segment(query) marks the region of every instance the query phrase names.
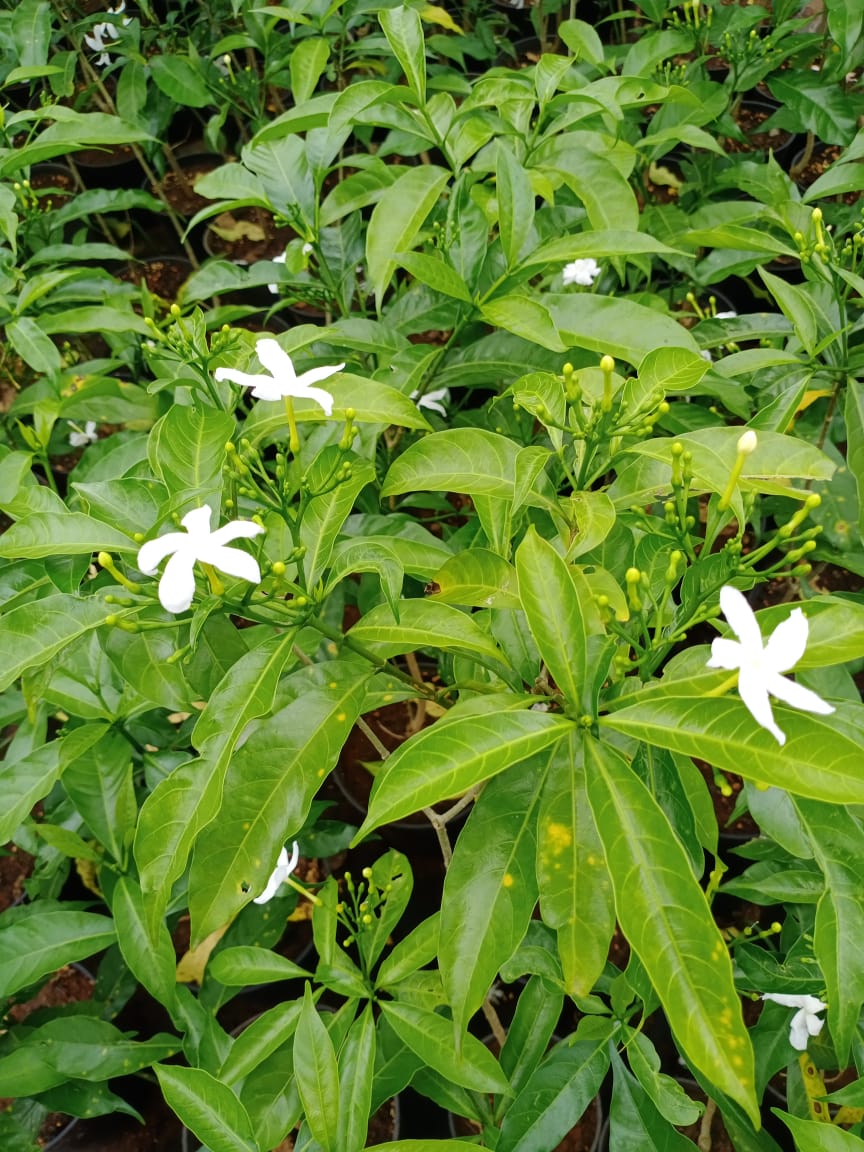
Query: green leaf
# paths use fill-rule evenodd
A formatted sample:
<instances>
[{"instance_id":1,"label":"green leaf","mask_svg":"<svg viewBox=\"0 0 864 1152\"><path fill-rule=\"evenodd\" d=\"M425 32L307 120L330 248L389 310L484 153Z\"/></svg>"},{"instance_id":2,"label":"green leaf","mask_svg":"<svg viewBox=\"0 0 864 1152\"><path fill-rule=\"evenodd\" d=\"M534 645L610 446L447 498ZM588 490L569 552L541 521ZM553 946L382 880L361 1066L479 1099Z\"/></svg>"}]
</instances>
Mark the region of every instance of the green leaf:
<instances>
[{"instance_id":1,"label":"green leaf","mask_svg":"<svg viewBox=\"0 0 864 1152\"><path fill-rule=\"evenodd\" d=\"M219 1072L220 1079L229 1086L239 1082L288 1042L295 1034L301 1011L301 1001L294 1000L281 1003L261 1014L236 1038Z\"/></svg>"},{"instance_id":2,"label":"green leaf","mask_svg":"<svg viewBox=\"0 0 864 1152\"><path fill-rule=\"evenodd\" d=\"M532 526L517 550L516 557L520 600L537 647L557 686L564 696L571 711L591 711L588 670L588 631L579 588L567 565L551 544L540 536Z\"/></svg>"},{"instance_id":3,"label":"green leaf","mask_svg":"<svg viewBox=\"0 0 864 1152\"><path fill-rule=\"evenodd\" d=\"M782 1120L794 1137L797 1152L862 1152L863 1141L858 1136L823 1121L812 1121L793 1116L773 1107L772 1112Z\"/></svg>"},{"instance_id":4,"label":"green leaf","mask_svg":"<svg viewBox=\"0 0 864 1152\"><path fill-rule=\"evenodd\" d=\"M42 901L16 911L18 915L14 921L0 930L0 998L8 997L64 965L91 956L112 944L115 939L114 925L108 917L87 912L67 911L61 907L44 908Z\"/></svg>"},{"instance_id":5,"label":"green leaf","mask_svg":"<svg viewBox=\"0 0 864 1152\"><path fill-rule=\"evenodd\" d=\"M509 1105L502 1124L497 1150L503 1152L544 1152L560 1143L575 1126L595 1099L605 1078L609 1063L606 1041L605 1037L594 1040L575 1040L557 1045L542 1063L513 1102Z\"/></svg>"},{"instance_id":6,"label":"green leaf","mask_svg":"<svg viewBox=\"0 0 864 1152\"><path fill-rule=\"evenodd\" d=\"M0 542L0 557L19 559L33 559L59 555L85 555L100 550L127 552L136 551L139 546L129 536L102 522L79 512L56 513L50 512L33 512L6 529Z\"/></svg>"},{"instance_id":7,"label":"green leaf","mask_svg":"<svg viewBox=\"0 0 864 1152\"><path fill-rule=\"evenodd\" d=\"M23 316L10 320L5 326L5 335L12 347L32 369L41 374L51 374L60 370L62 365L59 351L47 335L31 317Z\"/></svg>"},{"instance_id":8,"label":"green leaf","mask_svg":"<svg viewBox=\"0 0 864 1152\"><path fill-rule=\"evenodd\" d=\"M63 786L78 811L83 817L93 835L121 866L125 861L127 849L134 834L137 810L132 770L132 750L126 738L117 731L111 730L69 763L63 772Z\"/></svg>"},{"instance_id":9,"label":"green leaf","mask_svg":"<svg viewBox=\"0 0 864 1152\"><path fill-rule=\"evenodd\" d=\"M421 649L433 649L464 654L495 663L501 662L502 654L492 638L482 629L472 616L447 604L420 600L400 601L398 623L394 618L389 605L379 604L364 615L347 634L354 642L362 644L384 658Z\"/></svg>"},{"instance_id":10,"label":"green leaf","mask_svg":"<svg viewBox=\"0 0 864 1152\"><path fill-rule=\"evenodd\" d=\"M224 949L213 956L208 965L207 974L220 983L230 986L249 986L298 978L309 978L310 974L304 969L288 959L261 947L244 945Z\"/></svg>"},{"instance_id":11,"label":"green leaf","mask_svg":"<svg viewBox=\"0 0 864 1152\"><path fill-rule=\"evenodd\" d=\"M622 929L652 981L676 1039L690 1061L725 1094L741 1105L757 1126L760 1117L755 1094L753 1054L733 980L730 956L704 895L692 873L686 854L660 807L617 751L592 739L585 740L588 797L603 842L614 889L617 917Z\"/></svg>"},{"instance_id":12,"label":"green leaf","mask_svg":"<svg viewBox=\"0 0 864 1152\"><path fill-rule=\"evenodd\" d=\"M554 316L545 305L532 297L514 294L491 300L483 304L481 309L484 319L489 323L555 352L565 352L575 341L565 343L557 328Z\"/></svg>"},{"instance_id":13,"label":"green leaf","mask_svg":"<svg viewBox=\"0 0 864 1152\"><path fill-rule=\"evenodd\" d=\"M472 299L471 291L463 279L445 259L424 254L407 252L397 254L395 258L399 266L403 268L414 278L427 285L435 291L464 302L471 303Z\"/></svg>"},{"instance_id":14,"label":"green leaf","mask_svg":"<svg viewBox=\"0 0 864 1152\"><path fill-rule=\"evenodd\" d=\"M141 807L133 852L140 871L142 889L154 902L160 918L174 882L182 875L193 843L200 830L216 815L221 804L223 781L237 743L249 722L271 711L281 673L293 658L294 631L269 638L234 664L214 692L193 733L193 741L201 753L200 758L183 764L157 785Z\"/></svg>"},{"instance_id":15,"label":"green leaf","mask_svg":"<svg viewBox=\"0 0 864 1152\"><path fill-rule=\"evenodd\" d=\"M123 617L129 614L128 610L119 609L114 605L108 605L99 597L82 598L74 595L58 594L40 600L38 612L34 612L32 604L24 604L6 614L0 622L0 690L5 690L26 670L38 667L46 663L76 640L104 624L109 616Z\"/></svg>"},{"instance_id":16,"label":"green leaf","mask_svg":"<svg viewBox=\"0 0 864 1152\"><path fill-rule=\"evenodd\" d=\"M298 696L255 731L240 751L234 753L225 778L224 797L217 816L201 831L196 844L190 876L190 906L193 946L231 919L250 899L263 890L282 846L301 830L318 787L334 765L364 701L367 671L355 663L329 662L300 669L289 681Z\"/></svg>"},{"instance_id":17,"label":"green leaf","mask_svg":"<svg viewBox=\"0 0 864 1152\"><path fill-rule=\"evenodd\" d=\"M859 704L840 703L833 715L824 717L807 714L773 704L775 720L788 737L783 747L772 734L758 726L741 700L732 697L710 698L681 695L631 705L610 716L601 718L600 723L626 735L693 757L705 759L720 769L812 799L843 804L864 803L864 783L860 771L862 708Z\"/></svg>"},{"instance_id":18,"label":"green leaf","mask_svg":"<svg viewBox=\"0 0 864 1152\"><path fill-rule=\"evenodd\" d=\"M438 603L467 606L506 608L517 608L521 606L516 589L516 571L505 559L485 548L470 548L455 555L437 570L429 587L428 599Z\"/></svg>"},{"instance_id":19,"label":"green leaf","mask_svg":"<svg viewBox=\"0 0 864 1152\"><path fill-rule=\"evenodd\" d=\"M382 498L412 491L452 491L474 495L478 494L512 499L514 490L513 478L519 446L507 437L480 429L462 428L433 433L415 442L395 460L388 473L381 492Z\"/></svg>"},{"instance_id":20,"label":"green leaf","mask_svg":"<svg viewBox=\"0 0 864 1152\"><path fill-rule=\"evenodd\" d=\"M791 284L760 267L759 274L784 314L792 324L796 334L809 356L814 357L817 343L824 332L820 332L818 317L809 298L806 288Z\"/></svg>"},{"instance_id":21,"label":"green leaf","mask_svg":"<svg viewBox=\"0 0 864 1152\"><path fill-rule=\"evenodd\" d=\"M527 172L516 159L503 138L499 138L497 147L496 190L499 233L508 271L517 264L520 252L528 237L533 223L535 211L535 197Z\"/></svg>"},{"instance_id":22,"label":"green leaf","mask_svg":"<svg viewBox=\"0 0 864 1152\"><path fill-rule=\"evenodd\" d=\"M424 1060L429 1067L453 1083L475 1091L508 1093L509 1084L494 1056L482 1043L469 1033L462 1037L461 1051L454 1051L452 1023L442 1016L407 1003L382 1001L380 1005L382 1013L401 1040Z\"/></svg>"},{"instance_id":23,"label":"green leaf","mask_svg":"<svg viewBox=\"0 0 864 1152\"><path fill-rule=\"evenodd\" d=\"M828 1016L833 1045L840 1067L847 1063L864 997L864 958L859 944L864 930L864 904L862 900L859 863L864 845L864 835L859 824L844 806L821 804L799 798L793 802L809 836L814 855L825 878L825 888L816 911L814 946L828 989Z\"/></svg>"},{"instance_id":24,"label":"green leaf","mask_svg":"<svg viewBox=\"0 0 864 1152\"><path fill-rule=\"evenodd\" d=\"M222 468L226 457L225 445L235 431L235 421L227 413L211 409L198 409L175 405L152 428L148 442L148 457L152 470L164 483L175 501L183 497L185 504L201 506L210 496L222 490Z\"/></svg>"},{"instance_id":25,"label":"green leaf","mask_svg":"<svg viewBox=\"0 0 864 1152\"><path fill-rule=\"evenodd\" d=\"M794 132L811 131L824 144L848 144L852 142L858 126L855 104L849 100L841 86L816 82L808 84L799 70L793 81L784 77L780 72L774 72L768 81L768 86L773 96L781 105L780 111L771 117L771 126L789 127Z\"/></svg>"},{"instance_id":26,"label":"green leaf","mask_svg":"<svg viewBox=\"0 0 864 1152\"><path fill-rule=\"evenodd\" d=\"M512 705L503 692L492 705L501 710L476 716L460 704L451 709L446 720L418 733L391 755L375 779L366 820L355 838L355 844L383 824L396 821L444 799L458 796L476 785L549 746L571 730L571 723L563 717L534 711L511 711Z\"/></svg>"},{"instance_id":27,"label":"green leaf","mask_svg":"<svg viewBox=\"0 0 864 1152\"><path fill-rule=\"evenodd\" d=\"M582 258L635 257L645 254L671 254L676 251L644 232L616 229L612 230L594 230L549 239L523 256L519 263L521 269L535 268L555 263L566 263Z\"/></svg>"},{"instance_id":28,"label":"green leaf","mask_svg":"<svg viewBox=\"0 0 864 1152\"><path fill-rule=\"evenodd\" d=\"M425 41L420 17L416 9L400 5L400 6L379 11L378 15L381 26L413 92L422 107L426 101Z\"/></svg>"},{"instance_id":29,"label":"green leaf","mask_svg":"<svg viewBox=\"0 0 864 1152\"><path fill-rule=\"evenodd\" d=\"M686 1126L696 1122L703 1113L703 1107L688 1096L681 1084L670 1076L660 1073L660 1059L652 1042L642 1032L634 1032L627 1049L628 1060L632 1071L660 1113L671 1123L677 1126Z\"/></svg>"},{"instance_id":30,"label":"green leaf","mask_svg":"<svg viewBox=\"0 0 864 1152\"><path fill-rule=\"evenodd\" d=\"M201 1069L173 1066L157 1065L155 1069L165 1100L189 1130L213 1152L259 1152L253 1136L250 1118L243 1105L231 1090L209 1073Z\"/></svg>"},{"instance_id":31,"label":"green leaf","mask_svg":"<svg viewBox=\"0 0 864 1152\"><path fill-rule=\"evenodd\" d=\"M639 366L649 353L661 347L683 348L698 354L698 347L693 337L674 319L634 301L622 298L584 294L544 294L544 302L561 337L567 347L582 347L601 355L607 354Z\"/></svg>"},{"instance_id":32,"label":"green leaf","mask_svg":"<svg viewBox=\"0 0 864 1152\"><path fill-rule=\"evenodd\" d=\"M176 981L176 959L170 936L164 922L159 923L154 936L146 922L143 896L139 885L131 876L121 875L111 890L110 902L118 937L118 944L124 960L135 977L152 996L171 1011L175 1001Z\"/></svg>"},{"instance_id":33,"label":"green leaf","mask_svg":"<svg viewBox=\"0 0 864 1152\"><path fill-rule=\"evenodd\" d=\"M342 1152L338 1144L341 1107L339 1077L336 1054L332 1040L313 1003L310 987L307 983L302 1008L294 1040L294 1066L296 1081L308 1125L316 1141L328 1152Z\"/></svg>"},{"instance_id":34,"label":"green leaf","mask_svg":"<svg viewBox=\"0 0 864 1152\"><path fill-rule=\"evenodd\" d=\"M699 354L684 348L667 348L656 349L648 354L640 364L638 370L639 381L648 389L660 391L664 396L670 392L686 392L695 388L709 368L708 364Z\"/></svg>"},{"instance_id":35,"label":"green leaf","mask_svg":"<svg viewBox=\"0 0 864 1152\"><path fill-rule=\"evenodd\" d=\"M635 232L639 230L639 208L633 191L626 178L607 157L575 143L565 151L560 151L544 165L560 173L569 187L584 204L592 229L601 230L625 229Z\"/></svg>"},{"instance_id":36,"label":"green leaf","mask_svg":"<svg viewBox=\"0 0 864 1152\"><path fill-rule=\"evenodd\" d=\"M339 1117L337 1146L340 1152L360 1152L365 1147L370 1117L376 1046L376 1028L372 1007L370 1003L350 1028L339 1054Z\"/></svg>"},{"instance_id":37,"label":"green leaf","mask_svg":"<svg viewBox=\"0 0 864 1152\"><path fill-rule=\"evenodd\" d=\"M660 1152L692 1152L693 1143L672 1127L659 1113L652 1100L635 1077L625 1067L616 1050L612 1052L613 1084L609 1132L610 1146L642 1149Z\"/></svg>"},{"instance_id":38,"label":"green leaf","mask_svg":"<svg viewBox=\"0 0 864 1152\"><path fill-rule=\"evenodd\" d=\"M188 57L179 55L154 55L149 58L148 62L156 87L178 105L196 108L204 108L214 103L214 96L199 71Z\"/></svg>"},{"instance_id":39,"label":"green leaf","mask_svg":"<svg viewBox=\"0 0 864 1152\"><path fill-rule=\"evenodd\" d=\"M553 750L539 814L537 872L543 921L556 931L565 987L570 996L588 996L604 967L615 925L614 898L603 846L588 801L583 742L575 730Z\"/></svg>"},{"instance_id":40,"label":"green leaf","mask_svg":"<svg viewBox=\"0 0 864 1152\"><path fill-rule=\"evenodd\" d=\"M423 223L439 197L449 178L448 172L434 165L421 165L414 167L408 167L404 175L388 188L373 209L368 225L366 241L366 263L368 277L375 290L376 307L380 313L384 293L396 267L394 253L403 253L411 248Z\"/></svg>"},{"instance_id":41,"label":"green leaf","mask_svg":"<svg viewBox=\"0 0 864 1152\"><path fill-rule=\"evenodd\" d=\"M375 480L375 468L370 462L333 444L319 452L306 471L306 482L310 491L323 493L311 497L305 507L300 528L300 543L305 549L302 563L308 587L313 587L319 582L329 562L335 541L354 506L357 497L365 486ZM351 475L347 480L335 486L328 482L343 462L351 465Z\"/></svg>"},{"instance_id":42,"label":"green leaf","mask_svg":"<svg viewBox=\"0 0 864 1152\"><path fill-rule=\"evenodd\" d=\"M538 754L489 781L475 805L464 829L460 832L445 879L441 910L439 966L457 1034L465 1031L473 1015L479 1010L503 963L513 954L523 937L537 901L537 883L534 864L537 841L537 807L549 760L548 752Z\"/></svg>"},{"instance_id":43,"label":"green leaf","mask_svg":"<svg viewBox=\"0 0 864 1152\"><path fill-rule=\"evenodd\" d=\"M858 531L864 537L864 384L852 377L848 377L845 405L845 417L847 433L847 460L848 466L854 477L858 496Z\"/></svg>"},{"instance_id":44,"label":"green leaf","mask_svg":"<svg viewBox=\"0 0 864 1152\"><path fill-rule=\"evenodd\" d=\"M330 43L325 37L309 37L299 41L291 54L289 65L291 82L291 89L295 105L299 105L310 99L326 67L330 54Z\"/></svg>"}]
</instances>

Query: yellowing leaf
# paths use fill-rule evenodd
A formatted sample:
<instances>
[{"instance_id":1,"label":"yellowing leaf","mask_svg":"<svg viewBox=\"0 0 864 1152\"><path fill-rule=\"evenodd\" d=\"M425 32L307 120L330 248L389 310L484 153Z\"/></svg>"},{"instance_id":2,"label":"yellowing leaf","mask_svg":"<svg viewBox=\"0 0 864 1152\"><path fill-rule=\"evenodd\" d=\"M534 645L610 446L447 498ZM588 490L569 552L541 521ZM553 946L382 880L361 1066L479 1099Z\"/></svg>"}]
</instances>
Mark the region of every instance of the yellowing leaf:
<instances>
[{"instance_id":1,"label":"yellowing leaf","mask_svg":"<svg viewBox=\"0 0 864 1152\"><path fill-rule=\"evenodd\" d=\"M446 10L436 5L427 5L418 12L424 22L437 24L459 34L464 34L463 30L452 18Z\"/></svg>"},{"instance_id":2,"label":"yellowing leaf","mask_svg":"<svg viewBox=\"0 0 864 1152\"><path fill-rule=\"evenodd\" d=\"M209 934L197 947L186 952L177 965L176 972L176 982L181 983L202 983L204 970L211 954L216 945L225 933L230 923L229 922Z\"/></svg>"}]
</instances>

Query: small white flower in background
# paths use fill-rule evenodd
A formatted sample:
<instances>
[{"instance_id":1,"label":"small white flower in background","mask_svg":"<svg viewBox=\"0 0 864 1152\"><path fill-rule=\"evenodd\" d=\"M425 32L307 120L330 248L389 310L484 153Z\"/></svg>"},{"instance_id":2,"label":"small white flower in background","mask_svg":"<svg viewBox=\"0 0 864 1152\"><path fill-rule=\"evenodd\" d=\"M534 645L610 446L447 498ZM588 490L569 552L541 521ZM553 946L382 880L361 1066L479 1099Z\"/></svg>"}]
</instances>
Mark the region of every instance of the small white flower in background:
<instances>
[{"instance_id":1,"label":"small white flower in background","mask_svg":"<svg viewBox=\"0 0 864 1152\"><path fill-rule=\"evenodd\" d=\"M91 443L95 442L99 439L96 429L96 425L95 421L86 421L83 432L76 424L69 422L73 430L69 435L69 444L75 448L82 448Z\"/></svg>"},{"instance_id":2,"label":"small white flower in background","mask_svg":"<svg viewBox=\"0 0 864 1152\"><path fill-rule=\"evenodd\" d=\"M313 385L341 371L345 364L311 369L297 377L291 358L279 345L275 339L265 337L256 342L256 355L269 374L255 375L227 368L217 368L214 374L217 383L227 380L252 389L252 397L265 400L277 400L288 397L312 400L324 410L328 417L332 414L334 400L330 393Z\"/></svg>"},{"instance_id":3,"label":"small white flower in background","mask_svg":"<svg viewBox=\"0 0 864 1152\"><path fill-rule=\"evenodd\" d=\"M592 258L582 258L567 264L562 271L562 278L565 286L574 284L586 287L590 287L601 271L600 265Z\"/></svg>"},{"instance_id":4,"label":"small white flower in background","mask_svg":"<svg viewBox=\"0 0 864 1152\"><path fill-rule=\"evenodd\" d=\"M772 1001L786 1007L793 1007L799 1009L790 1022L790 1045L801 1052L807 1049L809 1037L817 1036L821 1031L825 1021L816 1014L825 1010L828 1006L816 997L809 995L795 995L766 993L761 997L763 1001Z\"/></svg>"},{"instance_id":5,"label":"small white flower in background","mask_svg":"<svg viewBox=\"0 0 864 1152\"><path fill-rule=\"evenodd\" d=\"M450 397L449 391L446 387L426 393L421 396L417 389L410 394L410 398L416 402L418 408L426 408L436 412L446 419L447 413L445 404L449 403Z\"/></svg>"},{"instance_id":6,"label":"small white flower in background","mask_svg":"<svg viewBox=\"0 0 864 1152\"><path fill-rule=\"evenodd\" d=\"M738 691L742 701L758 724L772 733L782 746L787 738L774 721L769 694L792 707L823 715L833 713L835 709L806 687L786 678L782 673L790 670L803 657L808 637L809 623L800 608L794 609L789 616L776 627L764 646L757 620L744 595L732 586L726 585L720 590L720 606L738 641L720 637L713 639L711 657L707 663L708 667L739 671Z\"/></svg>"},{"instance_id":7,"label":"small white flower in background","mask_svg":"<svg viewBox=\"0 0 864 1152\"><path fill-rule=\"evenodd\" d=\"M301 250L303 255L308 255L312 254L314 250L314 246L311 242L307 241L303 245Z\"/></svg>"},{"instance_id":8,"label":"small white flower in background","mask_svg":"<svg viewBox=\"0 0 864 1152\"><path fill-rule=\"evenodd\" d=\"M276 866L271 875L263 892L252 901L256 904L264 904L270 901L278 892L282 884L296 869L299 859L299 845L295 840L290 859L284 845L280 852Z\"/></svg>"},{"instance_id":9,"label":"small white flower in background","mask_svg":"<svg viewBox=\"0 0 864 1152\"><path fill-rule=\"evenodd\" d=\"M211 532L210 527L212 513L209 505L188 512L180 521L186 532L172 532L145 543L138 552L137 566L142 573L153 577L165 556L171 555L159 583L158 596L165 610L175 614L187 610L191 605L195 591L194 565L197 561L210 565L226 574L258 584L261 580L260 568L255 558L238 549L226 547L229 542L239 538L252 538L264 532L264 527L252 521L235 520Z\"/></svg>"},{"instance_id":10,"label":"small white flower in background","mask_svg":"<svg viewBox=\"0 0 864 1152\"><path fill-rule=\"evenodd\" d=\"M287 257L287 248L281 255L273 257L271 262L285 264ZM268 286L270 292L274 294L278 294L280 289L278 284L274 283L270 283Z\"/></svg>"},{"instance_id":11,"label":"small white flower in background","mask_svg":"<svg viewBox=\"0 0 864 1152\"><path fill-rule=\"evenodd\" d=\"M738 315L737 311L733 310L726 310L728 311L716 312L712 318L721 320L726 319L736 318Z\"/></svg>"},{"instance_id":12,"label":"small white flower in background","mask_svg":"<svg viewBox=\"0 0 864 1152\"><path fill-rule=\"evenodd\" d=\"M709 349L704 349L700 350L699 354L702 359L709 363L713 363L713 358Z\"/></svg>"},{"instance_id":13,"label":"small white flower in background","mask_svg":"<svg viewBox=\"0 0 864 1152\"><path fill-rule=\"evenodd\" d=\"M120 36L115 24L108 22L101 22L92 27L90 34L85 34L83 39L86 45L94 51L100 53L93 63L103 67L111 63L110 47ZM107 14L118 15L125 11L125 0L120 0L116 7L108 7ZM123 17L124 26L131 23L131 17Z\"/></svg>"}]
</instances>

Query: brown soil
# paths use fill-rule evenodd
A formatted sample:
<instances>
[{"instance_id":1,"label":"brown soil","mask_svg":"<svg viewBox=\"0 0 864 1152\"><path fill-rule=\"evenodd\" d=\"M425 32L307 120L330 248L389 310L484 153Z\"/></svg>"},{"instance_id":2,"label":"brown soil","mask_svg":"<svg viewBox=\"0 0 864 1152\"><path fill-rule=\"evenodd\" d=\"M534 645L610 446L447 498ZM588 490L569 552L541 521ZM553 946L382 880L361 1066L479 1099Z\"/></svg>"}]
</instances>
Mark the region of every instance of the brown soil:
<instances>
[{"instance_id":1,"label":"brown soil","mask_svg":"<svg viewBox=\"0 0 864 1152\"><path fill-rule=\"evenodd\" d=\"M14 843L8 843L3 850L3 854L0 858L0 913L16 903L24 895L24 882L33 872L34 858L30 854L20 849Z\"/></svg>"},{"instance_id":2,"label":"brown soil","mask_svg":"<svg viewBox=\"0 0 864 1152\"><path fill-rule=\"evenodd\" d=\"M285 250L287 244L297 233L288 226L278 227L271 213L262 208L253 206L222 213L214 218L207 229L204 242L206 250L213 256L226 258L239 263L250 264L280 256Z\"/></svg>"},{"instance_id":3,"label":"brown soil","mask_svg":"<svg viewBox=\"0 0 864 1152\"><path fill-rule=\"evenodd\" d=\"M773 128L762 132L759 127L773 115L773 110L742 105L734 117L747 140L740 141L721 136L721 143L727 152L732 154L764 152L770 149L776 151L790 143L794 134L781 128Z\"/></svg>"},{"instance_id":4,"label":"brown soil","mask_svg":"<svg viewBox=\"0 0 864 1152\"><path fill-rule=\"evenodd\" d=\"M216 158L203 158L195 162L191 162L181 165L181 172L167 171L158 188L164 198L179 215L189 217L210 205L212 201L196 193L193 186L198 179L211 171L222 162ZM156 186L151 186L151 191L154 195L158 194Z\"/></svg>"},{"instance_id":5,"label":"brown soil","mask_svg":"<svg viewBox=\"0 0 864 1152\"><path fill-rule=\"evenodd\" d=\"M12 1004L6 1015L6 1024L20 1024L29 1016L40 1009L48 1007L58 1007L92 999L95 981L93 977L82 968L67 965L60 969L41 987L36 995L27 1001Z\"/></svg>"},{"instance_id":6,"label":"brown soil","mask_svg":"<svg viewBox=\"0 0 864 1152\"><path fill-rule=\"evenodd\" d=\"M143 279L151 293L170 303L175 301L179 291L191 272L191 265L183 258L165 257L134 264L118 272L117 278L137 285Z\"/></svg>"},{"instance_id":7,"label":"brown soil","mask_svg":"<svg viewBox=\"0 0 864 1152\"><path fill-rule=\"evenodd\" d=\"M708 785L721 834L741 839L750 839L759 835L758 825L748 813L729 823L743 787L743 781L740 777L728 772L722 773L731 788L731 795L723 795L715 782L714 769L704 761L696 760L694 762Z\"/></svg>"},{"instance_id":8,"label":"brown soil","mask_svg":"<svg viewBox=\"0 0 864 1152\"><path fill-rule=\"evenodd\" d=\"M796 181L800 189L805 190L811 186L840 156L844 150L840 145L817 145L814 149L808 163L801 169L797 168L798 161L803 158L803 153L793 164L791 173ZM860 189L825 198L834 202L854 205L861 199L862 193Z\"/></svg>"},{"instance_id":9,"label":"brown soil","mask_svg":"<svg viewBox=\"0 0 864 1152\"><path fill-rule=\"evenodd\" d=\"M72 172L60 165L33 166L30 177L30 185L33 190L40 192L50 189L51 193L39 196L40 206L45 211L58 208L73 199L75 192L75 180Z\"/></svg>"}]
</instances>

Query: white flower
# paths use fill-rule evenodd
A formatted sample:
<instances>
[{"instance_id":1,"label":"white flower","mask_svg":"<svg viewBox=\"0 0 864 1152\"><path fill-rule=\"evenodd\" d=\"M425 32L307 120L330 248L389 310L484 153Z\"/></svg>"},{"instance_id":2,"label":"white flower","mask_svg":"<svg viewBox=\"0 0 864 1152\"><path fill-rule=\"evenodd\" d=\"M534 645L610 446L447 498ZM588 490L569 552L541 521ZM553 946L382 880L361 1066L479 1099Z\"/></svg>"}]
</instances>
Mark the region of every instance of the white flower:
<instances>
[{"instance_id":1,"label":"white flower","mask_svg":"<svg viewBox=\"0 0 864 1152\"><path fill-rule=\"evenodd\" d=\"M601 271L600 265L592 258L576 259L564 267L562 277L564 286L574 284L581 286L590 287Z\"/></svg>"},{"instance_id":2,"label":"white flower","mask_svg":"<svg viewBox=\"0 0 864 1152\"><path fill-rule=\"evenodd\" d=\"M214 375L217 382L228 380L252 389L253 397L266 400L276 400L288 397L313 400L330 416L333 408L333 397L329 392L312 386L315 382L323 380L342 370L345 364L311 369L298 377L295 372L291 358L272 337L257 340L256 351L258 358L269 374L254 375L227 368L217 368Z\"/></svg>"},{"instance_id":3,"label":"white flower","mask_svg":"<svg viewBox=\"0 0 864 1152\"><path fill-rule=\"evenodd\" d=\"M287 249L279 256L273 257L271 262L285 264L287 257ZM279 286L275 283L270 283L268 286L270 292L274 294L279 294Z\"/></svg>"},{"instance_id":4,"label":"white flower","mask_svg":"<svg viewBox=\"0 0 864 1152\"><path fill-rule=\"evenodd\" d=\"M713 363L713 358L709 349L704 349L700 350L699 354L701 358L709 363Z\"/></svg>"},{"instance_id":5,"label":"white flower","mask_svg":"<svg viewBox=\"0 0 864 1152\"><path fill-rule=\"evenodd\" d=\"M71 422L69 422L73 430L69 435L69 444L73 447L78 448L82 448L91 443L96 442L99 438L96 432L96 425L95 421L87 421L83 431Z\"/></svg>"},{"instance_id":6,"label":"white flower","mask_svg":"<svg viewBox=\"0 0 864 1152\"><path fill-rule=\"evenodd\" d=\"M410 398L416 402L418 408L426 408L436 412L446 419L447 413L444 405L449 402L450 397L449 391L446 387L420 395L417 389L410 394Z\"/></svg>"},{"instance_id":7,"label":"white flower","mask_svg":"<svg viewBox=\"0 0 864 1152\"><path fill-rule=\"evenodd\" d=\"M769 694L793 707L824 715L834 712L834 708L809 689L786 678L781 673L788 671L800 660L805 651L808 634L808 622L800 608L794 609L789 616L776 627L764 647L758 623L743 593L726 584L720 591L720 607L738 639L717 638L712 641L712 654L707 667L739 670L738 691L741 699L758 724L772 733L782 746L787 738L774 721Z\"/></svg>"},{"instance_id":8,"label":"white flower","mask_svg":"<svg viewBox=\"0 0 864 1152\"><path fill-rule=\"evenodd\" d=\"M116 25L110 22L100 22L91 28L91 33L83 38L86 45L100 54L93 63L103 66L110 64L111 60L109 49L110 45L120 37ZM118 15L125 11L125 0L120 0L116 7L108 7L107 14ZM123 17L123 26L131 24L131 17Z\"/></svg>"},{"instance_id":9,"label":"white flower","mask_svg":"<svg viewBox=\"0 0 864 1152\"><path fill-rule=\"evenodd\" d=\"M785 1007L794 1007L799 1009L790 1022L790 1045L800 1051L806 1051L808 1044L808 1038L819 1035L825 1021L816 1014L826 1009L827 1005L816 997L809 995L795 995L766 993L761 997L763 1001L773 1001Z\"/></svg>"},{"instance_id":10,"label":"white flower","mask_svg":"<svg viewBox=\"0 0 864 1152\"><path fill-rule=\"evenodd\" d=\"M289 860L287 849L283 846L279 855L276 866L271 875L263 892L252 901L257 904L264 904L270 901L277 893L282 884L296 869L299 859L299 846L296 840L293 844L292 854Z\"/></svg>"},{"instance_id":11,"label":"white flower","mask_svg":"<svg viewBox=\"0 0 864 1152\"><path fill-rule=\"evenodd\" d=\"M725 310L727 311L716 312L712 318L720 320L735 318L739 315L735 310Z\"/></svg>"},{"instance_id":12,"label":"white flower","mask_svg":"<svg viewBox=\"0 0 864 1152\"><path fill-rule=\"evenodd\" d=\"M240 538L252 538L263 532L264 528L255 522L239 520L230 522L215 531L210 532L211 510L208 505L188 512L180 521L186 532L172 532L147 542L139 549L136 566L146 575L155 575L159 564L172 553L161 578L158 591L159 599L166 611L177 614L186 610L191 606L195 591L194 565L197 561L210 565L229 575L258 584L261 580L260 568L255 558L238 549L226 547L227 542Z\"/></svg>"}]
</instances>

